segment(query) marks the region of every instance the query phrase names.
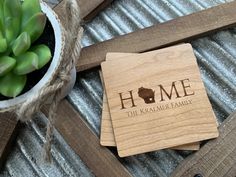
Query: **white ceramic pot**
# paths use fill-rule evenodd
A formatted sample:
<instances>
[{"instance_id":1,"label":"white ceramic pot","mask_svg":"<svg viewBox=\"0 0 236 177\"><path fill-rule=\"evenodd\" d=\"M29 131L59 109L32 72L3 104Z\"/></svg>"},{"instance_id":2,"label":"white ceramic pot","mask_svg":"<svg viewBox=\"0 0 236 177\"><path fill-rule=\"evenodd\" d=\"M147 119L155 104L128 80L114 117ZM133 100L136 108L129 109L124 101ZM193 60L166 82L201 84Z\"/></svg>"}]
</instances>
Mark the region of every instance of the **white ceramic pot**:
<instances>
[{"instance_id":1,"label":"white ceramic pot","mask_svg":"<svg viewBox=\"0 0 236 177\"><path fill-rule=\"evenodd\" d=\"M48 19L52 25L54 31L55 39L55 48L52 60L47 72L45 74L41 80L31 89L27 92L21 95L11 99L3 101L0 101L0 112L5 112L5 111L13 109L23 103L28 99L31 97L44 87L53 79L54 73L57 69L58 68L62 58L61 58L64 48L64 37L63 33L62 26L59 19L52 9L46 4L42 2L41 1L41 6L42 10L46 15ZM71 74L72 75L72 79L70 83L66 86L65 87L63 91L62 97L66 96L68 93L73 87L75 82L76 76L76 70L74 69Z\"/></svg>"}]
</instances>

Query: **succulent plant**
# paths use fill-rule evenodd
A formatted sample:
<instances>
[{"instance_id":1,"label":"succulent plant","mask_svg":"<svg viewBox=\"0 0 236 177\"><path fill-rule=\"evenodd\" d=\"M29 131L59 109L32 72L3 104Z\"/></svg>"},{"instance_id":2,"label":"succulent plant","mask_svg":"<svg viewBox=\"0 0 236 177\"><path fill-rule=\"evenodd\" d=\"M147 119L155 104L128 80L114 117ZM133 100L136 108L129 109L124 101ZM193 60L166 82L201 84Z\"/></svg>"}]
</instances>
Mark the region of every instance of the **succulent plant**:
<instances>
[{"instance_id":1,"label":"succulent plant","mask_svg":"<svg viewBox=\"0 0 236 177\"><path fill-rule=\"evenodd\" d=\"M50 50L47 46L43 44L39 45L34 45L34 42L40 37L44 30L46 23L46 16L42 13L39 0L0 0L0 94L6 97L15 97L19 95L23 90L26 84L27 78L27 74L40 69L44 66L49 62L51 58L51 54Z\"/></svg>"}]
</instances>

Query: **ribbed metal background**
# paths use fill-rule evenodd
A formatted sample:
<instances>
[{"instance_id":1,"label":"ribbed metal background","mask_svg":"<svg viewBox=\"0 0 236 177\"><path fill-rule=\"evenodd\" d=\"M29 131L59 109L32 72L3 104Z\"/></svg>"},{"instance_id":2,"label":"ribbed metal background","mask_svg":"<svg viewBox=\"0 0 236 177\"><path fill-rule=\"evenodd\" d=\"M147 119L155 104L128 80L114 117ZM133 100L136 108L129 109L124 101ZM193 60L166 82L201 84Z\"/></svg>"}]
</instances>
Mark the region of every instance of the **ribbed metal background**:
<instances>
[{"instance_id":1,"label":"ribbed metal background","mask_svg":"<svg viewBox=\"0 0 236 177\"><path fill-rule=\"evenodd\" d=\"M154 24L159 23L214 6L228 1L224 0L161 0L115 0L110 7L101 13L91 22L85 25L85 32L82 43L85 46L112 38L116 36L128 33ZM205 85L214 110L217 118L220 123L231 113L236 109L236 29L230 29L207 37L190 42L194 49ZM34 121L21 130L14 148L10 155L3 172L0 176L15 176L19 177L44 176L56 177L67 176L92 176L91 172L83 163L80 159L68 146L60 135L56 132L55 142L53 149L53 165L44 164L41 160L41 147L44 140L45 124L45 116L39 115ZM68 97L70 101L78 111L89 124L97 135L99 135L103 91L97 68L86 72L79 73L75 87ZM185 157L192 152L183 151L161 150L161 151L144 154L121 159L121 161L134 176L155 176L164 177L168 176ZM56 0L50 0L51 3L56 2Z\"/></svg>"}]
</instances>

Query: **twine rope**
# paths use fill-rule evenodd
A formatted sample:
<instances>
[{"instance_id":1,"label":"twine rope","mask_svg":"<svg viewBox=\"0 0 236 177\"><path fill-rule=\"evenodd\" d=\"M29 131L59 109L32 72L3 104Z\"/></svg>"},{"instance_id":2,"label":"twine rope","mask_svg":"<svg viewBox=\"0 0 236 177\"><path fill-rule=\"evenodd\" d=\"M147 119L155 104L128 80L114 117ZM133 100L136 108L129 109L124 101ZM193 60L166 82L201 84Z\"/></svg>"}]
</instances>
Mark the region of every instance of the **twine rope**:
<instances>
[{"instance_id":1,"label":"twine rope","mask_svg":"<svg viewBox=\"0 0 236 177\"><path fill-rule=\"evenodd\" d=\"M80 22L79 7L76 0L66 0L64 7L66 14L64 27L62 27L65 36L64 51L62 51L62 60L56 72L55 71L54 79L36 94L20 106L16 111L18 119L24 122L32 120L33 116L38 112L39 112L41 108L48 99L49 97L52 101L49 108L48 121L47 126L46 137L46 141L44 145L44 156L46 161L51 162L51 145L53 138L53 134L54 126L56 118L56 113L58 105L61 100L61 95L63 87L69 83L71 79L71 72L74 67L76 62L73 56L73 52L75 47L77 46L80 53L81 47L80 43L83 31Z\"/></svg>"}]
</instances>

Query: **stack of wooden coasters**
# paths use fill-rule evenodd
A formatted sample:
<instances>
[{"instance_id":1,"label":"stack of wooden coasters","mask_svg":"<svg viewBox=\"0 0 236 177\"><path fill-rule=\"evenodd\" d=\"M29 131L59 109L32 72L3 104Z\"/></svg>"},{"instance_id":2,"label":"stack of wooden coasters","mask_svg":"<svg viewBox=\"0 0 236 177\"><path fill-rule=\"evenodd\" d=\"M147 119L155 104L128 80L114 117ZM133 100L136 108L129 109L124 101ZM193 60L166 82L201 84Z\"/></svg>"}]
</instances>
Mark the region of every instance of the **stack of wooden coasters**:
<instances>
[{"instance_id":1,"label":"stack of wooden coasters","mask_svg":"<svg viewBox=\"0 0 236 177\"><path fill-rule=\"evenodd\" d=\"M103 101L103 106L101 130L101 145L106 146L117 146L119 156L122 157L169 148L183 150L198 150L200 141L218 137L217 123L210 103L205 90L193 50L189 43L180 45L140 54L116 53L108 53L105 62L102 63L102 75L105 89Z\"/></svg>"}]
</instances>

